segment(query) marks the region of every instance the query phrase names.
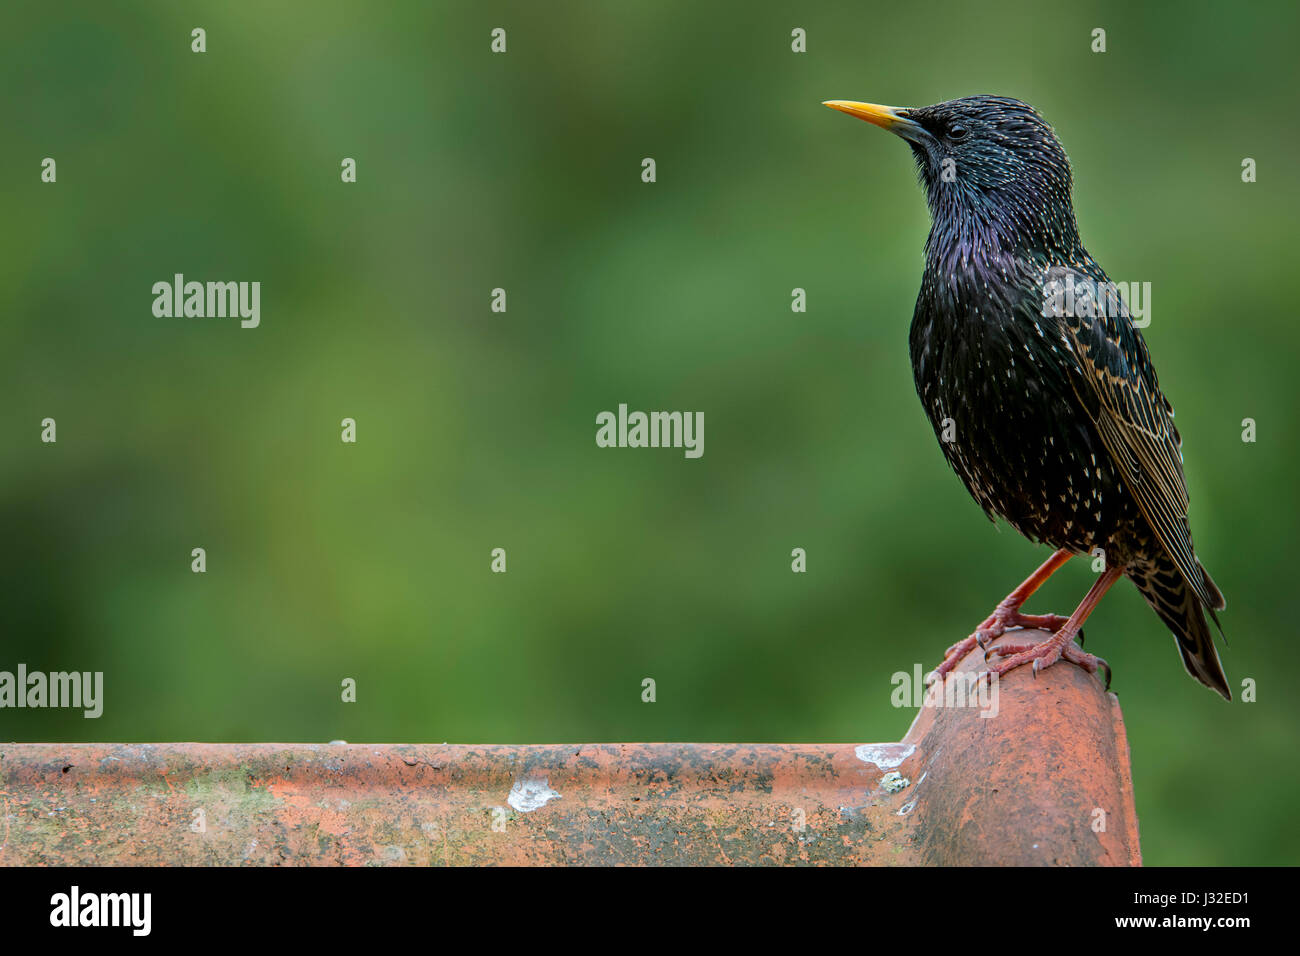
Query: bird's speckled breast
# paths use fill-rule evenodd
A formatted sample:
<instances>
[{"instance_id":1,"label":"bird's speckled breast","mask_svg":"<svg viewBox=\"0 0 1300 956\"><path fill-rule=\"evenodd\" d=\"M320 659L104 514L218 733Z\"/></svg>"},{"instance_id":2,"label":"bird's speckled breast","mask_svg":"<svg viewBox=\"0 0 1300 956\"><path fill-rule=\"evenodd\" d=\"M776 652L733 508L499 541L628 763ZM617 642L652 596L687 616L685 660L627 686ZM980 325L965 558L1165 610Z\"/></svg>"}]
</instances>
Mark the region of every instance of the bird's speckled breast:
<instances>
[{"instance_id":1,"label":"bird's speckled breast","mask_svg":"<svg viewBox=\"0 0 1300 956\"><path fill-rule=\"evenodd\" d=\"M927 269L911 327L910 344L916 389L948 462L990 517L999 516L1030 538L1083 553L1102 547L1109 563L1127 564L1149 533L1136 505L1126 492L1097 431L1076 396L1070 377L1078 374L1078 361L1062 334L1061 319L1042 315L1042 287L1047 265L1007 256L995 260L946 262L947 270Z\"/></svg>"}]
</instances>

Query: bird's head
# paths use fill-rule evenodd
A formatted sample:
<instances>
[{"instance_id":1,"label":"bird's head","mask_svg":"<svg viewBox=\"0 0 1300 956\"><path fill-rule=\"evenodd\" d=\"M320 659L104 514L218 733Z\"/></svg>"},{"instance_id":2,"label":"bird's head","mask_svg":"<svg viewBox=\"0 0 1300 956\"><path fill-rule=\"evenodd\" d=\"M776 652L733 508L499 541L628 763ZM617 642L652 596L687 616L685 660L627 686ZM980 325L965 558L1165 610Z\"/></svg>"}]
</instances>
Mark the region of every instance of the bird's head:
<instances>
[{"instance_id":1,"label":"bird's head","mask_svg":"<svg viewBox=\"0 0 1300 956\"><path fill-rule=\"evenodd\" d=\"M936 228L960 230L966 225L986 223L1004 239L1066 245L1077 237L1071 197L1072 179L1068 158L1053 130L1031 106L1013 98L981 95L962 98L920 108L898 108L851 101L827 101L824 105L862 119L898 135L909 143L917 163Z\"/></svg>"}]
</instances>

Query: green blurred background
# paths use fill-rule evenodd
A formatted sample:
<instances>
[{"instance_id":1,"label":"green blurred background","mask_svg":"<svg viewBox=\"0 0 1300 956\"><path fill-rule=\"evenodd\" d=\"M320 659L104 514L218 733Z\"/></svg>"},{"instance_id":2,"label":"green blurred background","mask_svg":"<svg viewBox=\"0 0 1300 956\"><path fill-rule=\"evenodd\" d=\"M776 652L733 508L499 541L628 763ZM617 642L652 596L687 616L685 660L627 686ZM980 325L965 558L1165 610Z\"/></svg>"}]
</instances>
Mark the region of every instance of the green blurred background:
<instances>
[{"instance_id":1,"label":"green blurred background","mask_svg":"<svg viewBox=\"0 0 1300 956\"><path fill-rule=\"evenodd\" d=\"M891 674L933 664L1048 553L987 522L945 465L913 391L906 344L928 218L907 148L895 139L818 105L830 97L915 105L981 92L1029 100L1056 126L1075 166L1077 215L1086 245L1115 279L1153 283L1149 344L1182 428L1197 548L1228 597L1226 672L1259 681L1258 702L1226 704L1185 675L1170 636L1129 585L1115 589L1089 623L1089 648L1111 660L1128 725L1147 863L1297 863L1297 696L1280 681L1294 665L1298 327L1290 293L1297 247L1295 5L981 4L418 3L170 4L8 4L1 18L3 229L0 233L0 669L104 670L105 715L92 723L69 711L0 711L0 739L271 741L880 741L900 738L915 713L890 706ZM243 331L233 319L154 319L150 286L179 272L192 279L262 281L262 327ZM618 407L704 411L706 454L596 448L595 413ZM1057 575L1031 607L1069 613L1093 577L1081 560ZM341 418L358 420L358 444L340 443ZM358 183L340 183L341 158L357 158ZM207 548L207 574L190 573L191 548ZM491 28L507 29L508 53L489 52ZM58 444L38 441L44 417L58 420ZM39 182L43 157L57 159L58 184ZM207 29L207 54L190 53L192 27ZM489 573L494 547L507 548L508 573ZM508 290L508 313L489 311L492 288ZM808 573L791 573L791 548L807 549ZM808 313L791 313L792 288L808 290ZM358 702L340 702L342 678L358 680ZM792 28L807 30L808 53L790 52ZM1258 160L1258 183L1240 182L1245 156ZM1242 443L1242 418L1258 420L1258 443ZM645 156L658 161L658 183L640 182ZM1090 52L1093 28L1107 30L1107 53ZM642 678L657 680L657 703L641 702Z\"/></svg>"}]
</instances>

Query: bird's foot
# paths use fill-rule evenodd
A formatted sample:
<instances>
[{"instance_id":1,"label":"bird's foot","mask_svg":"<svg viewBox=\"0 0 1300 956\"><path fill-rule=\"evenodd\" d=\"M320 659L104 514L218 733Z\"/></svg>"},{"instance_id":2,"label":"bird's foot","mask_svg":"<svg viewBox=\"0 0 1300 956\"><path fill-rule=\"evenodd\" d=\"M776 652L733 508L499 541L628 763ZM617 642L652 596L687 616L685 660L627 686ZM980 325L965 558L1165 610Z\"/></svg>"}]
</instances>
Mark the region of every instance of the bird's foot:
<instances>
[{"instance_id":1,"label":"bird's foot","mask_svg":"<svg viewBox=\"0 0 1300 956\"><path fill-rule=\"evenodd\" d=\"M1057 632L1066 625L1068 618L1054 614L1033 615L1020 613L1018 606L1003 600L970 636L954 644L946 651L942 663L930 673L929 681L942 681L946 675L956 667L960 661L976 647L985 648L1008 630L1013 628L1038 629ZM1078 635L1082 642L1082 632Z\"/></svg>"},{"instance_id":2,"label":"bird's foot","mask_svg":"<svg viewBox=\"0 0 1300 956\"><path fill-rule=\"evenodd\" d=\"M1062 627L1051 637L1039 643L1027 643L1005 642L985 651L986 661L990 653L1002 658L1001 662L990 667L980 674L980 679L991 679L995 675L1000 678L1013 669L1032 662L1034 675L1062 659L1078 665L1090 673L1096 673L1099 668L1104 669L1106 674L1106 689L1109 690L1111 679L1111 668L1103 658L1084 652L1074 641L1066 628Z\"/></svg>"}]
</instances>

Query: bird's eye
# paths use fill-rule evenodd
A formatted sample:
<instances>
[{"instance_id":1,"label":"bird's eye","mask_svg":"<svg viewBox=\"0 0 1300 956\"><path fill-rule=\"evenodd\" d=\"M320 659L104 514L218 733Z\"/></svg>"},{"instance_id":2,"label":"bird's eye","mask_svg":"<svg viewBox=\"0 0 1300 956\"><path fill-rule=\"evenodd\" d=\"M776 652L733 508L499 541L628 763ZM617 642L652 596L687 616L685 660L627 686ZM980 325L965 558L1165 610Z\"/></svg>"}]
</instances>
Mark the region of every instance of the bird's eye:
<instances>
[{"instance_id":1,"label":"bird's eye","mask_svg":"<svg viewBox=\"0 0 1300 956\"><path fill-rule=\"evenodd\" d=\"M960 124L954 124L948 130L948 139L951 141L961 141L967 137L969 131L966 127Z\"/></svg>"}]
</instances>

